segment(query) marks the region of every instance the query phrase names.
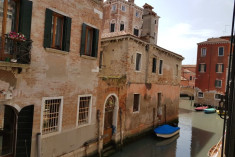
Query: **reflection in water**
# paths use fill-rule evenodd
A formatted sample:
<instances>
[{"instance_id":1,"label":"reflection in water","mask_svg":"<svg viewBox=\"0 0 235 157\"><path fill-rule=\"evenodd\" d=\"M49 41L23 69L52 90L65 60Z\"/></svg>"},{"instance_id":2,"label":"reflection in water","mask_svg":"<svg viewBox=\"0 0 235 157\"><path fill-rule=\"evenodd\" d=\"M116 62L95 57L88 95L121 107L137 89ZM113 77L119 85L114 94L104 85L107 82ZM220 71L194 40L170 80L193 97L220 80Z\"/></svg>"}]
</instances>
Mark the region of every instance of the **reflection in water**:
<instances>
[{"instance_id":1,"label":"reflection in water","mask_svg":"<svg viewBox=\"0 0 235 157\"><path fill-rule=\"evenodd\" d=\"M205 114L202 112L198 112L194 111L194 107L192 107L190 101L185 100L181 100L179 112L179 119L180 135L167 140L160 139L153 135L146 136L124 147L122 151L116 153L111 157L172 157L206 157L209 150L212 146L218 142L222 135L223 120L219 118L218 114Z\"/></svg>"}]
</instances>

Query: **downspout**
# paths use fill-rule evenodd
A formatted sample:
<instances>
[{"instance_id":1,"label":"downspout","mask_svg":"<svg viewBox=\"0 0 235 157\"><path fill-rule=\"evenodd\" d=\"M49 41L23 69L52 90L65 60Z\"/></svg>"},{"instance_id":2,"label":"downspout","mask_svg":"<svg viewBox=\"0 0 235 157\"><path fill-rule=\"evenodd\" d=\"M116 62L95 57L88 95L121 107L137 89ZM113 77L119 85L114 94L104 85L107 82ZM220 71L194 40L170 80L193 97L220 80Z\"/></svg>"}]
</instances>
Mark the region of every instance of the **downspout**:
<instances>
[{"instance_id":1,"label":"downspout","mask_svg":"<svg viewBox=\"0 0 235 157\"><path fill-rule=\"evenodd\" d=\"M98 128L98 142L97 143L98 147L98 151L99 157L101 157L101 153L100 144L100 138L101 140L100 135L100 117L101 113L100 115L100 110L97 110L97 114Z\"/></svg>"}]
</instances>

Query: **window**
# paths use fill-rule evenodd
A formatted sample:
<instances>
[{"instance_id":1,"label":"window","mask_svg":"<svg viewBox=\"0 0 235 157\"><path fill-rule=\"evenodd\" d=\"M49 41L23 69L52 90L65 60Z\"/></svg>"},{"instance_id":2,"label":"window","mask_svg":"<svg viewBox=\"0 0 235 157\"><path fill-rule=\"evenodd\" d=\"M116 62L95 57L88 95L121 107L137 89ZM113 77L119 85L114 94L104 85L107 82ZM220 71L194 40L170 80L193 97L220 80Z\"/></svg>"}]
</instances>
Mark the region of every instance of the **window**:
<instances>
[{"instance_id":1,"label":"window","mask_svg":"<svg viewBox=\"0 0 235 157\"><path fill-rule=\"evenodd\" d=\"M70 47L70 43L71 25L71 18L57 13L49 9L46 9L45 21L44 40L44 47L47 48L52 48L60 50L69 52Z\"/></svg>"},{"instance_id":2,"label":"window","mask_svg":"<svg viewBox=\"0 0 235 157\"><path fill-rule=\"evenodd\" d=\"M215 80L215 87L217 88L221 88L222 86L222 80Z\"/></svg>"},{"instance_id":3,"label":"window","mask_svg":"<svg viewBox=\"0 0 235 157\"><path fill-rule=\"evenodd\" d=\"M221 73L224 72L224 64L216 64L216 71L217 73Z\"/></svg>"},{"instance_id":4,"label":"window","mask_svg":"<svg viewBox=\"0 0 235 157\"><path fill-rule=\"evenodd\" d=\"M124 29L124 23L125 22L121 21L120 26L120 31L123 31Z\"/></svg>"},{"instance_id":5,"label":"window","mask_svg":"<svg viewBox=\"0 0 235 157\"><path fill-rule=\"evenodd\" d=\"M175 71L175 76L178 77L178 64L176 64Z\"/></svg>"},{"instance_id":6,"label":"window","mask_svg":"<svg viewBox=\"0 0 235 157\"><path fill-rule=\"evenodd\" d=\"M204 93L202 92L198 92L198 98L203 98L204 97Z\"/></svg>"},{"instance_id":7,"label":"window","mask_svg":"<svg viewBox=\"0 0 235 157\"><path fill-rule=\"evenodd\" d=\"M102 68L103 60L103 51L101 51L100 54L99 66L100 70Z\"/></svg>"},{"instance_id":8,"label":"window","mask_svg":"<svg viewBox=\"0 0 235 157\"><path fill-rule=\"evenodd\" d=\"M192 80L192 76L190 76L190 80Z\"/></svg>"},{"instance_id":9,"label":"window","mask_svg":"<svg viewBox=\"0 0 235 157\"><path fill-rule=\"evenodd\" d=\"M121 7L121 10L125 12L126 10L126 8L123 4Z\"/></svg>"},{"instance_id":10,"label":"window","mask_svg":"<svg viewBox=\"0 0 235 157\"><path fill-rule=\"evenodd\" d=\"M90 26L86 25L88 24L83 23L82 28L81 46L81 49L80 54L83 55L94 57L97 57L98 49L99 34L99 30Z\"/></svg>"},{"instance_id":11,"label":"window","mask_svg":"<svg viewBox=\"0 0 235 157\"><path fill-rule=\"evenodd\" d=\"M19 32L23 34L24 34L27 39L30 39L31 26L32 10L32 1L9 0L1 0L0 3L0 17L1 21L0 30L0 60L5 60L6 58L10 58L12 55L11 49L12 45L11 43L6 43L9 41L4 39L6 39L6 34L11 33L9 32L14 32L18 33Z\"/></svg>"},{"instance_id":12,"label":"window","mask_svg":"<svg viewBox=\"0 0 235 157\"><path fill-rule=\"evenodd\" d=\"M201 57L205 57L206 55L206 48L201 48Z\"/></svg>"},{"instance_id":13,"label":"window","mask_svg":"<svg viewBox=\"0 0 235 157\"><path fill-rule=\"evenodd\" d=\"M115 4L113 5L112 6L112 11L116 11L116 4Z\"/></svg>"},{"instance_id":14,"label":"window","mask_svg":"<svg viewBox=\"0 0 235 157\"><path fill-rule=\"evenodd\" d=\"M139 17L139 13L140 12L136 11L136 17Z\"/></svg>"},{"instance_id":15,"label":"window","mask_svg":"<svg viewBox=\"0 0 235 157\"><path fill-rule=\"evenodd\" d=\"M140 94L134 94L133 108L133 112L138 112L139 111L140 101Z\"/></svg>"},{"instance_id":16,"label":"window","mask_svg":"<svg viewBox=\"0 0 235 157\"><path fill-rule=\"evenodd\" d=\"M199 64L199 72L206 72L206 64Z\"/></svg>"},{"instance_id":17,"label":"window","mask_svg":"<svg viewBox=\"0 0 235 157\"><path fill-rule=\"evenodd\" d=\"M54 132L56 132L60 131L61 124L62 120L61 121L62 115L61 116L62 108L62 101L63 103L62 97L57 97L59 98L44 98L43 101L43 115L42 130L42 134L46 134Z\"/></svg>"},{"instance_id":18,"label":"window","mask_svg":"<svg viewBox=\"0 0 235 157\"><path fill-rule=\"evenodd\" d=\"M141 54L140 53L136 53L136 71L140 71L141 67Z\"/></svg>"},{"instance_id":19,"label":"window","mask_svg":"<svg viewBox=\"0 0 235 157\"><path fill-rule=\"evenodd\" d=\"M155 21L155 25L157 23L156 19Z\"/></svg>"},{"instance_id":20,"label":"window","mask_svg":"<svg viewBox=\"0 0 235 157\"><path fill-rule=\"evenodd\" d=\"M139 36L139 29L134 28L134 35Z\"/></svg>"},{"instance_id":21,"label":"window","mask_svg":"<svg viewBox=\"0 0 235 157\"><path fill-rule=\"evenodd\" d=\"M157 59L155 58L153 58L152 67L152 73L156 73L156 71Z\"/></svg>"},{"instance_id":22,"label":"window","mask_svg":"<svg viewBox=\"0 0 235 157\"><path fill-rule=\"evenodd\" d=\"M163 60L160 60L159 67L159 74L163 74Z\"/></svg>"},{"instance_id":23,"label":"window","mask_svg":"<svg viewBox=\"0 0 235 157\"><path fill-rule=\"evenodd\" d=\"M217 99L217 100L221 98L221 94L215 94L215 99Z\"/></svg>"},{"instance_id":24,"label":"window","mask_svg":"<svg viewBox=\"0 0 235 157\"><path fill-rule=\"evenodd\" d=\"M85 125L83 124L88 124L90 123L91 109L92 100L91 99L91 95L87 95L89 96L79 96L78 101L78 118L77 122L78 126Z\"/></svg>"},{"instance_id":25,"label":"window","mask_svg":"<svg viewBox=\"0 0 235 157\"><path fill-rule=\"evenodd\" d=\"M218 49L219 53L218 51L218 56L224 56L224 48L223 47L219 47L219 51Z\"/></svg>"},{"instance_id":26,"label":"window","mask_svg":"<svg viewBox=\"0 0 235 157\"><path fill-rule=\"evenodd\" d=\"M110 28L110 32L114 32L115 30L115 23L111 23Z\"/></svg>"}]
</instances>

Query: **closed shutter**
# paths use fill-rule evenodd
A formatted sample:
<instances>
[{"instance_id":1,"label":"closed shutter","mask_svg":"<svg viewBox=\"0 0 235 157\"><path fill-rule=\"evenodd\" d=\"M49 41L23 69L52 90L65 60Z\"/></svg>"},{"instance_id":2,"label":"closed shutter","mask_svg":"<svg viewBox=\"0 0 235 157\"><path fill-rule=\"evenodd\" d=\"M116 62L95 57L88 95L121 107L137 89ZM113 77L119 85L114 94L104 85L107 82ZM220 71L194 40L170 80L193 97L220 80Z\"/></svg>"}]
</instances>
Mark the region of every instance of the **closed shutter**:
<instances>
[{"instance_id":1,"label":"closed shutter","mask_svg":"<svg viewBox=\"0 0 235 157\"><path fill-rule=\"evenodd\" d=\"M32 1L25 0L21 0L20 3L20 8L19 25L19 31L17 32L23 33L27 39L30 39L31 26L32 12Z\"/></svg>"},{"instance_id":2,"label":"closed shutter","mask_svg":"<svg viewBox=\"0 0 235 157\"><path fill-rule=\"evenodd\" d=\"M94 28L93 31L93 36L92 51L92 57L97 57L98 49L99 34L99 30Z\"/></svg>"},{"instance_id":3,"label":"closed shutter","mask_svg":"<svg viewBox=\"0 0 235 157\"><path fill-rule=\"evenodd\" d=\"M82 31L81 38L81 42L80 55L84 55L85 53L85 44L86 40L85 42L86 38L86 27L87 27L85 23L83 23L82 26Z\"/></svg>"},{"instance_id":4,"label":"closed shutter","mask_svg":"<svg viewBox=\"0 0 235 157\"><path fill-rule=\"evenodd\" d=\"M64 24L63 37L63 41L62 50L65 51L69 52L70 48L70 44L71 28L71 23L72 19L69 17L64 17Z\"/></svg>"},{"instance_id":5,"label":"closed shutter","mask_svg":"<svg viewBox=\"0 0 235 157\"><path fill-rule=\"evenodd\" d=\"M45 21L44 36L44 46L43 44L44 48L52 47L51 46L51 35L52 19L52 12L53 14L52 10L48 9L46 9Z\"/></svg>"}]
</instances>

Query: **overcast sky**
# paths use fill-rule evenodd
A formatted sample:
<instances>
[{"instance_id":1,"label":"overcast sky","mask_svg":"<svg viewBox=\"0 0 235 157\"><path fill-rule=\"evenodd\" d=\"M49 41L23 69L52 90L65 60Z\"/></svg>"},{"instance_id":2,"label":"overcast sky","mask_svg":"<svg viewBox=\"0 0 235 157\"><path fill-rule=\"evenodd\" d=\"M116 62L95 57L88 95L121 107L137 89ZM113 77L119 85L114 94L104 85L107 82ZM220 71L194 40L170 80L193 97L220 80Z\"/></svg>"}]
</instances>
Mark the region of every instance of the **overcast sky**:
<instances>
[{"instance_id":1,"label":"overcast sky","mask_svg":"<svg viewBox=\"0 0 235 157\"><path fill-rule=\"evenodd\" d=\"M197 43L208 40L207 38L224 36L231 34L231 30L233 7L233 0L147 0L134 0L137 5L142 7L146 2L154 7L154 11L160 16L159 24L158 37L158 45L164 48L182 55L185 59L184 58L183 64L196 64L197 48Z\"/></svg>"}]
</instances>

